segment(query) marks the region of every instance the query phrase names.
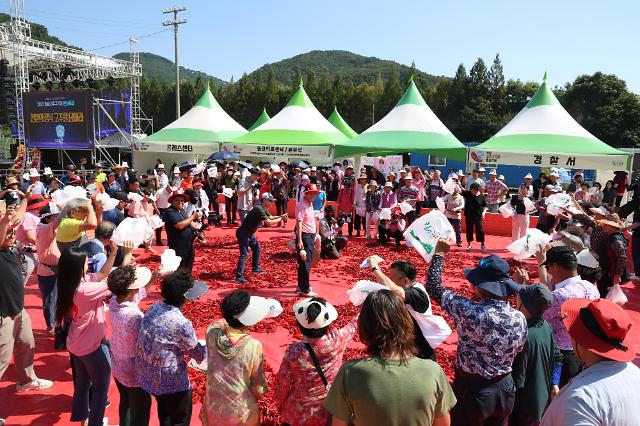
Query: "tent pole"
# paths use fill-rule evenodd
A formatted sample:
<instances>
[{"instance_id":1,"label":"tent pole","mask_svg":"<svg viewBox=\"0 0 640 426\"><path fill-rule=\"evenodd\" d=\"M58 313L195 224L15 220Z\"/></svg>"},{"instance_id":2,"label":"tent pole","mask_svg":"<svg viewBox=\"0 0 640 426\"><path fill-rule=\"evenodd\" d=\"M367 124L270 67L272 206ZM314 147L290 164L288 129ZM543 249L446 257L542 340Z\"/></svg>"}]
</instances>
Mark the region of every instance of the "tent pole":
<instances>
[{"instance_id":1,"label":"tent pole","mask_svg":"<svg viewBox=\"0 0 640 426\"><path fill-rule=\"evenodd\" d=\"M470 155L471 149L472 148L468 147L466 149L466 154L465 171L464 169L465 175L469 171L470 161Z\"/></svg>"}]
</instances>

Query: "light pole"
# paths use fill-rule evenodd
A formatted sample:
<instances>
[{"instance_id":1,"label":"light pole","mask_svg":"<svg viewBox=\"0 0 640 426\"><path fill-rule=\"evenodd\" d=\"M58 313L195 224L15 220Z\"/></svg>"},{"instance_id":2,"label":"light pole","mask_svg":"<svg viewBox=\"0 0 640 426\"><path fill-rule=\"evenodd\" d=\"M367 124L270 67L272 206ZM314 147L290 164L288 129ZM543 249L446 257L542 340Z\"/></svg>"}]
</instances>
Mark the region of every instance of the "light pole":
<instances>
[{"instance_id":1,"label":"light pole","mask_svg":"<svg viewBox=\"0 0 640 426\"><path fill-rule=\"evenodd\" d=\"M170 8L162 8L162 14L173 13L173 20L167 20L162 23L163 26L174 26L175 57L176 79L176 118L180 118L180 93L179 74L178 51L178 27L179 25L187 22L187 19L177 19L178 12L186 10L186 6L174 6Z\"/></svg>"}]
</instances>

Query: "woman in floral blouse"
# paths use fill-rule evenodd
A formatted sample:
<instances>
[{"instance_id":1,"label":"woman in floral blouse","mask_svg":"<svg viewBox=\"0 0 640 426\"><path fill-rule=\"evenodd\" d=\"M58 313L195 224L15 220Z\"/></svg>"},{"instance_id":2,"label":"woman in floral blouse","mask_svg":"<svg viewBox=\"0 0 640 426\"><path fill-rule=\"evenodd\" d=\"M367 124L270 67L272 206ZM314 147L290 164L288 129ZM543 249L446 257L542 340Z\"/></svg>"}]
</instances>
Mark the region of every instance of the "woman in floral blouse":
<instances>
[{"instance_id":1,"label":"woman in floral blouse","mask_svg":"<svg viewBox=\"0 0 640 426\"><path fill-rule=\"evenodd\" d=\"M329 330L329 325L338 317L335 308L322 297L304 299L294 305L294 311L300 330L304 337L303 341L290 344L285 353L277 377L275 400L283 423L291 425L319 426L326 425L328 414L323 405L328 389L314 364L310 351L314 354L328 384L332 383L342 363L343 355L347 345L355 335L357 318L342 328Z\"/></svg>"},{"instance_id":2,"label":"woman in floral blouse","mask_svg":"<svg viewBox=\"0 0 640 426\"><path fill-rule=\"evenodd\" d=\"M262 344L256 339L249 335L248 327L255 325L264 318L278 316L283 310L277 301L249 295L246 291L236 290L225 297L221 304L223 318L215 323L208 329L206 338L208 351L207 366L207 393L200 412L200 419L204 426L213 425L259 425L259 409L256 398L267 391Z\"/></svg>"},{"instance_id":3,"label":"woman in floral blouse","mask_svg":"<svg viewBox=\"0 0 640 426\"><path fill-rule=\"evenodd\" d=\"M181 309L187 301L200 297L208 291L206 284L199 281L193 281L190 275L179 270L165 277L161 283L161 293L163 300L152 305L142 320L136 348L136 370L139 387L156 398L158 409L158 418L161 425L190 424L192 410L192 391L188 376L185 355L192 357L198 362L202 362L206 356L206 347L198 342L192 323L182 314Z\"/></svg>"}]
</instances>

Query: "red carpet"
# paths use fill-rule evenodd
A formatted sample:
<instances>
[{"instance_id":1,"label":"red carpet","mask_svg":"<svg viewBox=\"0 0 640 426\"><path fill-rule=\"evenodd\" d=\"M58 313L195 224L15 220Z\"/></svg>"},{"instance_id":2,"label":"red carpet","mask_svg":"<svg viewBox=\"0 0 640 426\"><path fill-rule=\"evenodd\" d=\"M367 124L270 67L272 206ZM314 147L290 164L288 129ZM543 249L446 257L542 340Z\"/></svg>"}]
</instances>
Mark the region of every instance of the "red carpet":
<instances>
[{"instance_id":1,"label":"red carpet","mask_svg":"<svg viewBox=\"0 0 640 426\"><path fill-rule=\"evenodd\" d=\"M69 425L71 401L73 390L68 353L53 350L53 340L44 333L45 328L39 291L34 277L27 286L26 307L32 319L36 346L35 370L39 377L54 380L55 384L50 390L20 394L15 394L15 373L11 365L0 384L0 417L7 418L7 425ZM247 287L252 294L278 298L286 310L279 318L261 323L254 334L263 344L268 370L277 371L286 345L299 334L289 308L295 299L296 273L296 262L285 244L292 234L290 221L287 229L277 228L260 229L257 234L262 246L262 268L268 272L262 275L247 274L250 283ZM390 243L386 248L360 238L350 242L340 259L332 261L324 260L312 271L312 288L339 308L342 318L337 321L340 325L356 312L348 301L346 292L358 279L371 279L369 272L359 270L358 266L367 255L378 254L384 258L387 266L395 259L410 258L418 263L418 280L424 283L427 267L412 249L397 249ZM185 308L185 313L194 323L198 336L202 337L211 320L219 317L218 301L229 291L238 287L232 280L238 255L234 234L235 228L224 228L207 230L208 243L198 247L194 275L208 283L212 290L201 300ZM470 253L455 247L447 258L444 284L465 293L470 292L462 274L462 268L472 266L482 254L477 250ZM437 351L439 362L449 374L456 344L455 332ZM640 293L634 284L627 284L624 289L630 299L627 308L633 310L640 325ZM112 381L108 398L113 404L105 410L110 424L118 424L118 392ZM504 247L511 242L509 237L489 237L487 243L489 252L511 257ZM267 395L261 402L264 424L272 424L275 416ZM139 249L138 264L155 265L160 259ZM159 299L159 288L153 287L142 305L143 310ZM353 342L345 358L359 355L359 343ZM194 402L192 424L197 425L200 405ZM203 375L195 374L191 377L201 380L194 387L198 393L203 384ZM154 402L151 424L158 425ZM636 332L633 337L634 342L640 343L640 333ZM533 273L533 265L530 261L527 265ZM164 247L158 247L158 254Z\"/></svg>"}]
</instances>

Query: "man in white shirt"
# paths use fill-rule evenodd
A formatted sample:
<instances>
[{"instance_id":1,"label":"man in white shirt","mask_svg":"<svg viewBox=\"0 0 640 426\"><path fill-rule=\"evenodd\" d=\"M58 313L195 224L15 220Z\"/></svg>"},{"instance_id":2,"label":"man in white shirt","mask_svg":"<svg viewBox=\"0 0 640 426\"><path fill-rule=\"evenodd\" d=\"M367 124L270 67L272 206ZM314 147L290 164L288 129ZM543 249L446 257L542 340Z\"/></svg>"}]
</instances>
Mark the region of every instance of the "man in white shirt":
<instances>
[{"instance_id":1,"label":"man in white shirt","mask_svg":"<svg viewBox=\"0 0 640 426\"><path fill-rule=\"evenodd\" d=\"M165 167L163 164L159 164L156 169L157 170L158 188L160 189L165 187L169 185L169 179L165 171Z\"/></svg>"},{"instance_id":2,"label":"man in white shirt","mask_svg":"<svg viewBox=\"0 0 640 426\"><path fill-rule=\"evenodd\" d=\"M576 356L584 362L587 368L576 376L563 387L549 406L541 422L541 426L570 426L575 425L614 426L628 426L637 425L640 420L640 406L637 402L637 397L640 393L640 369L631 362L635 357L637 349L631 345L629 331L633 325L632 319L621 307L606 299L589 300L585 299L572 299L562 304L563 321L570 334Z\"/></svg>"},{"instance_id":3,"label":"man in white shirt","mask_svg":"<svg viewBox=\"0 0 640 426\"><path fill-rule=\"evenodd\" d=\"M241 178L238 189L238 198L237 205L241 223L247 214L254 206L254 200L257 191L253 191L256 189L255 184L257 182L259 175L259 169L251 168L248 176Z\"/></svg>"},{"instance_id":4,"label":"man in white shirt","mask_svg":"<svg viewBox=\"0 0 640 426\"><path fill-rule=\"evenodd\" d=\"M160 188L156 194L156 198L155 202L158 209L161 217L163 213L166 209L170 207L169 198L176 189L167 184L166 186ZM155 229L156 245L158 246L162 246L162 232L163 226Z\"/></svg>"}]
</instances>

